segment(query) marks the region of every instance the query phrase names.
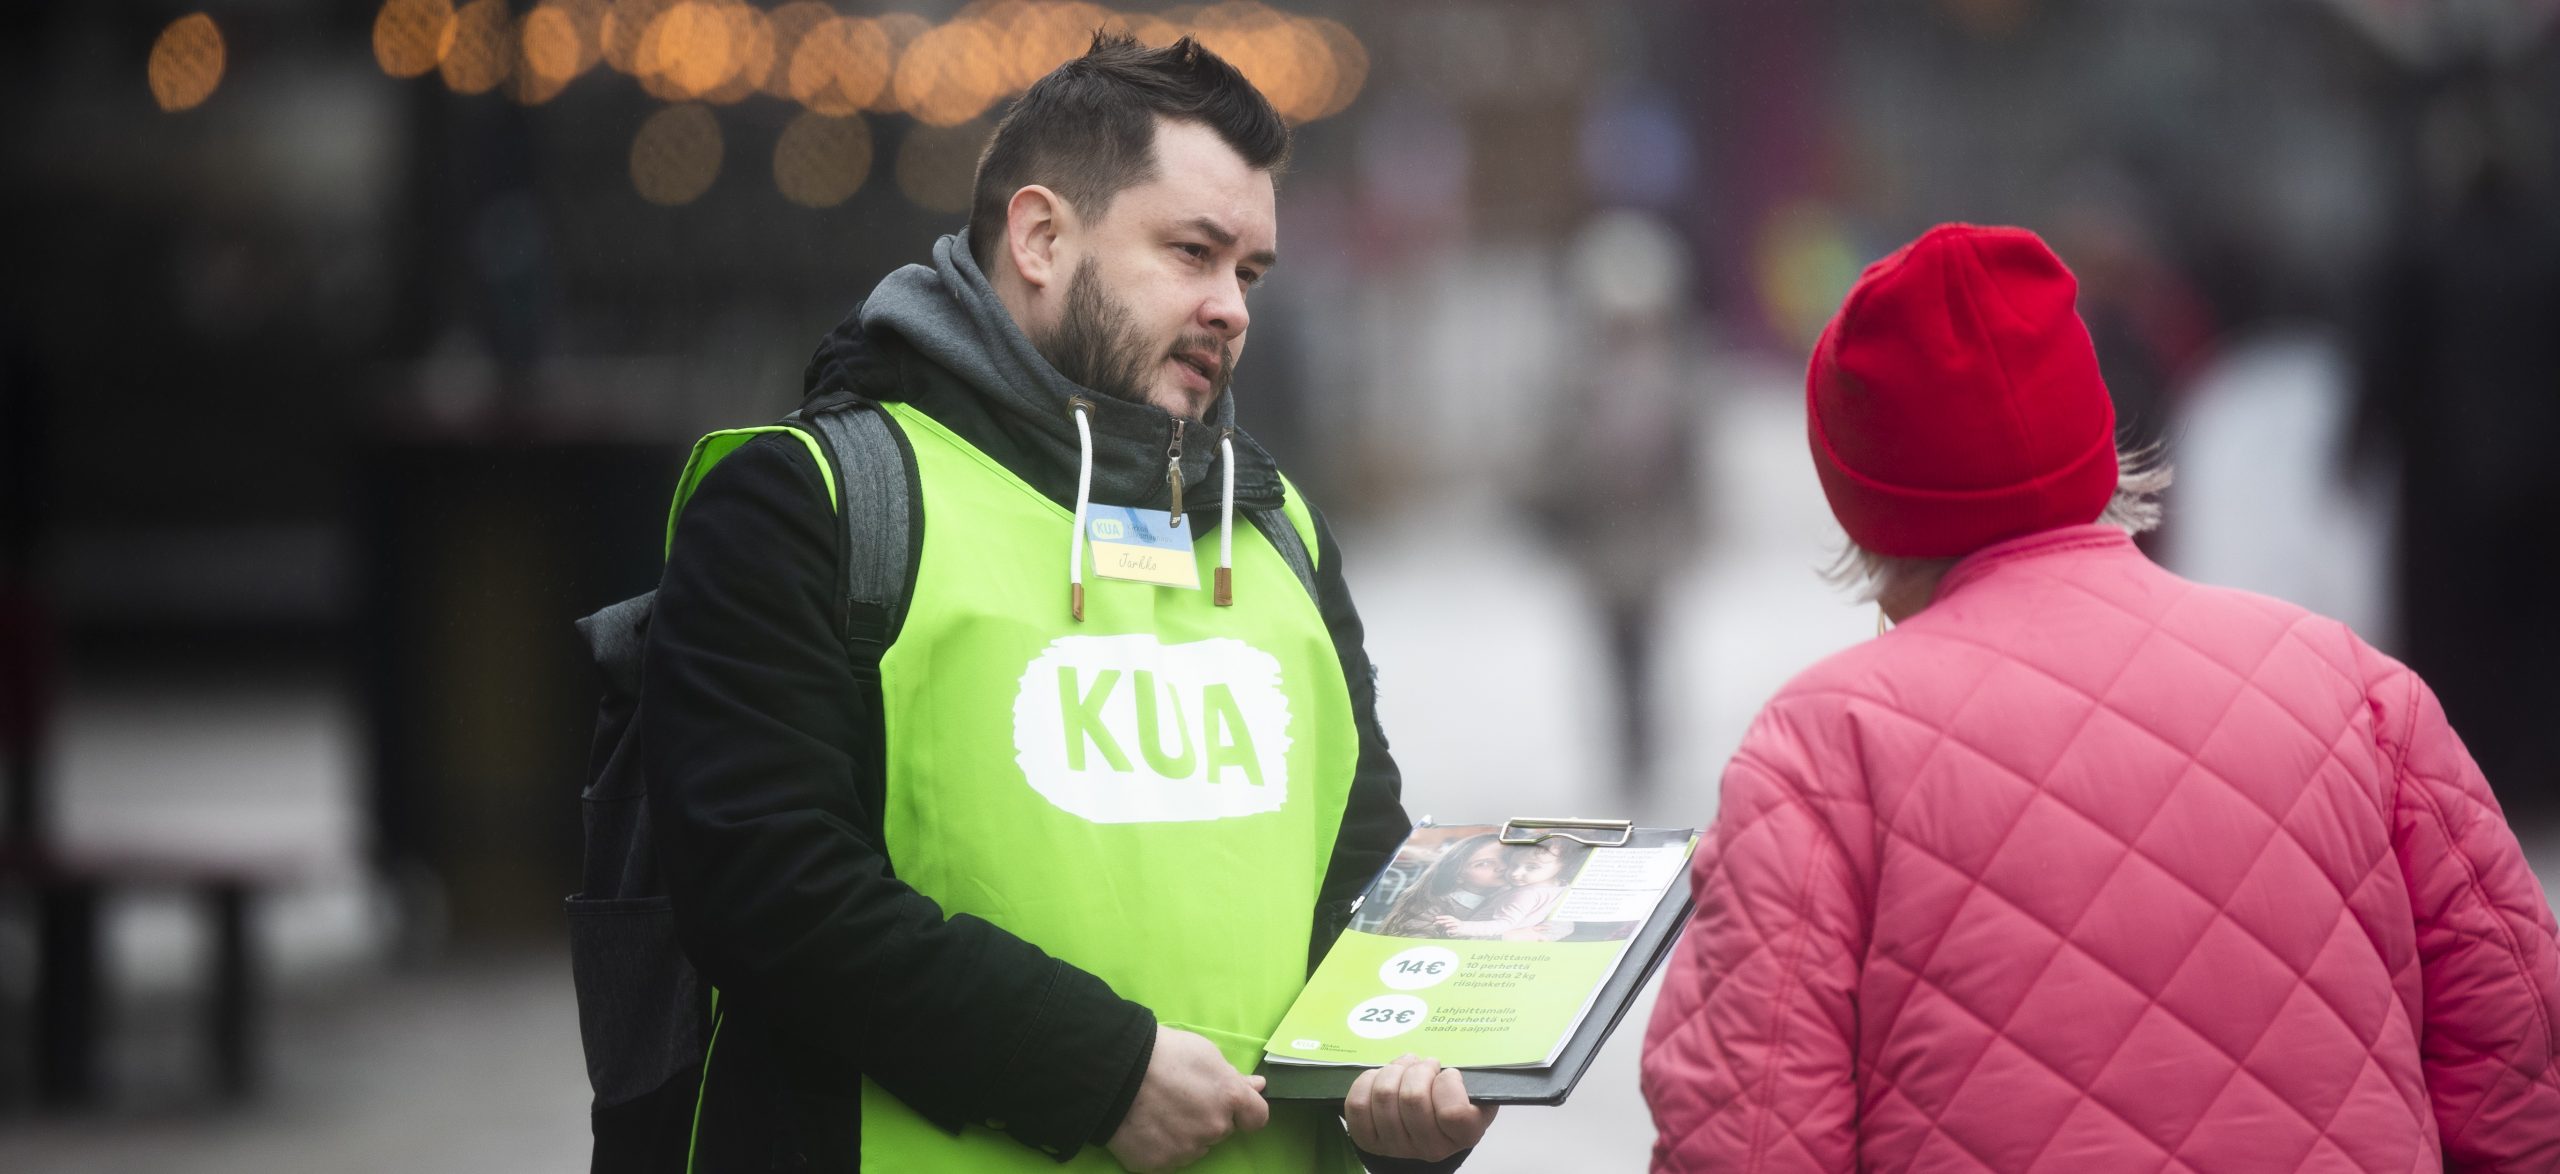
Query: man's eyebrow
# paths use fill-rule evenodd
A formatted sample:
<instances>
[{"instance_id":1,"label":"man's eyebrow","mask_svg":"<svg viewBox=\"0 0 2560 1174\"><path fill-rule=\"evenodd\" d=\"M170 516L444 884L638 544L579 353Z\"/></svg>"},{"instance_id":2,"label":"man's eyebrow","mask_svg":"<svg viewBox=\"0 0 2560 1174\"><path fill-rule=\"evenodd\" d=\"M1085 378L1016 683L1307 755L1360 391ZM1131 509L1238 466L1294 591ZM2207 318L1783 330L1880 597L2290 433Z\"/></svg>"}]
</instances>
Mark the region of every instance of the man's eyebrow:
<instances>
[{"instance_id":1,"label":"man's eyebrow","mask_svg":"<svg viewBox=\"0 0 2560 1174\"><path fill-rule=\"evenodd\" d=\"M1195 217L1183 222L1182 226L1191 228L1200 232L1222 248L1231 248L1238 242L1237 234L1212 218L1204 215ZM1276 254L1270 250L1260 250L1248 256L1246 260L1266 269L1276 265Z\"/></svg>"}]
</instances>

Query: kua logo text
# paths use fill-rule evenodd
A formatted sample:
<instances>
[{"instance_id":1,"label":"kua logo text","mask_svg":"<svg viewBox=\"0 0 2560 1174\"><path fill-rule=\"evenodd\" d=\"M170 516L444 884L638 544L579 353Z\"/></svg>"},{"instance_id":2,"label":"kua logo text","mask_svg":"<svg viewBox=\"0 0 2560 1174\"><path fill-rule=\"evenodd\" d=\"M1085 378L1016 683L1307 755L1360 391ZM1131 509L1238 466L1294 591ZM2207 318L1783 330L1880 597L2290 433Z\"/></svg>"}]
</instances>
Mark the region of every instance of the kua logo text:
<instances>
[{"instance_id":1,"label":"kua logo text","mask_svg":"<svg viewBox=\"0 0 2560 1174\"><path fill-rule=\"evenodd\" d=\"M1286 801L1289 710L1276 658L1243 642L1225 637L1167 646L1149 634L1059 637L1032 660L1020 679L1014 710L1016 760L1031 787L1061 809L1097 823L1199 821L1277 811Z\"/></svg>"}]
</instances>

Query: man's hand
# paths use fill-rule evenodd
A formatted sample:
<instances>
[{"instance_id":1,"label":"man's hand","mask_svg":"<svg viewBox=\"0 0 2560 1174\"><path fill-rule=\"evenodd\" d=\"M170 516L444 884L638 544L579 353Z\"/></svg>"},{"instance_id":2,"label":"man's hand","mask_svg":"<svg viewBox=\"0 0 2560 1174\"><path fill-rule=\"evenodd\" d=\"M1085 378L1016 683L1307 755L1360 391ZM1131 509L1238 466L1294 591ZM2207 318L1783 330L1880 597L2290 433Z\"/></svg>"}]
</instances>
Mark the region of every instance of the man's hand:
<instances>
[{"instance_id":1,"label":"man's hand","mask_svg":"<svg viewBox=\"0 0 2560 1174\"><path fill-rule=\"evenodd\" d=\"M1258 1131L1269 1122L1269 1106L1261 1097L1262 1077L1240 1075L1207 1038L1159 1025L1154 1048L1138 1092L1106 1148L1133 1174L1152 1174L1179 1169L1204 1157L1210 1148L1236 1131Z\"/></svg>"},{"instance_id":2,"label":"man's hand","mask_svg":"<svg viewBox=\"0 0 2560 1174\"><path fill-rule=\"evenodd\" d=\"M1444 1069L1434 1060L1407 1055L1380 1068L1365 1072L1354 1083L1345 1101L1345 1119L1351 1140L1365 1152L1380 1156L1439 1161L1479 1143L1497 1113L1497 1107L1470 1104L1458 1069Z\"/></svg>"}]
</instances>

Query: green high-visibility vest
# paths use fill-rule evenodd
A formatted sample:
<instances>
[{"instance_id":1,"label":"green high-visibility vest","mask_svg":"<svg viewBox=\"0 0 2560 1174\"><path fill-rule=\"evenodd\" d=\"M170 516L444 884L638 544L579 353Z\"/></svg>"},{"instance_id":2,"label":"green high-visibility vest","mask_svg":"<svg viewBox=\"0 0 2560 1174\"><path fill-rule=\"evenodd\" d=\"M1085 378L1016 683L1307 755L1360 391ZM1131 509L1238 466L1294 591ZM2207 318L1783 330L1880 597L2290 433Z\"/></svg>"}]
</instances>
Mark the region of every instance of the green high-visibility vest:
<instances>
[{"instance_id":1,"label":"green high-visibility vest","mask_svg":"<svg viewBox=\"0 0 2560 1174\"><path fill-rule=\"evenodd\" d=\"M1073 515L919 411L890 404L914 451L924 526L914 589L902 627L880 661L886 768L883 837L901 878L953 914L972 913L1103 979L1169 1025L1202 1034L1246 1072L1303 983L1314 910L1354 774L1357 744L1347 685L1327 627L1303 584L1259 530L1236 521L1233 607L1214 607L1207 586L1218 540L1195 541L1201 591L1097 578L1088 563L1085 621L1070 616L1066 561ZM1059 1164L983 1123L953 1138L866 1080L861 1144L865 1171L1055 1171ZM1316 1104L1281 1103L1266 1130L1230 1138L1191 1170L1295 1174L1359 1170L1338 1118ZM1088 1146L1067 1168L1118 1171L1107 1150ZM1314 551L1310 516L1293 504L1291 519Z\"/></svg>"}]
</instances>

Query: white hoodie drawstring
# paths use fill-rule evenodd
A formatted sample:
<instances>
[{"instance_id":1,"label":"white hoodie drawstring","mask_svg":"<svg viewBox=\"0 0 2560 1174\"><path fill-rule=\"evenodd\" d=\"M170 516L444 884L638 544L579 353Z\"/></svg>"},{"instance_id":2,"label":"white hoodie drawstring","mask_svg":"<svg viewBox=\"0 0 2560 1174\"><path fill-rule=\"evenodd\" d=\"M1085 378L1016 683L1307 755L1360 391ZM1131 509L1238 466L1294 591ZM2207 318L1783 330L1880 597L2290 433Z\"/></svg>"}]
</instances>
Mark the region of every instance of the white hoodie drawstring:
<instances>
[{"instance_id":1,"label":"white hoodie drawstring","mask_svg":"<svg viewBox=\"0 0 2560 1174\"><path fill-rule=\"evenodd\" d=\"M1071 614L1076 621L1083 622L1085 597L1083 578L1084 551L1094 462L1092 438L1088 416L1093 404L1082 397L1074 397L1069 402L1079 436L1080 456L1074 514L1074 525L1070 548Z\"/></svg>"},{"instance_id":2,"label":"white hoodie drawstring","mask_svg":"<svg viewBox=\"0 0 2560 1174\"><path fill-rule=\"evenodd\" d=\"M1223 429L1219 435L1223 485L1220 532L1220 559L1214 575L1213 604L1219 607L1230 607L1233 601L1231 576L1233 535L1234 530L1235 464L1232 429Z\"/></svg>"}]
</instances>

